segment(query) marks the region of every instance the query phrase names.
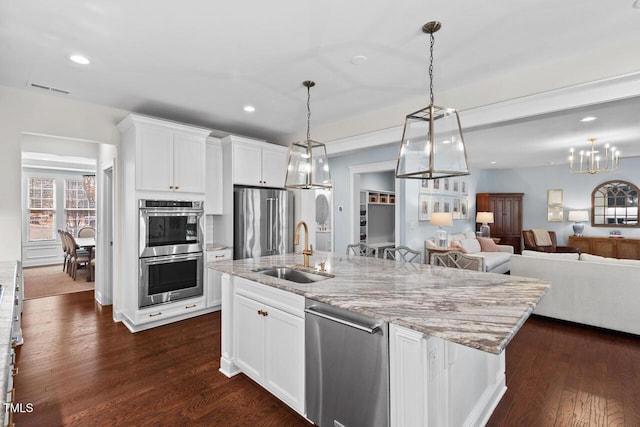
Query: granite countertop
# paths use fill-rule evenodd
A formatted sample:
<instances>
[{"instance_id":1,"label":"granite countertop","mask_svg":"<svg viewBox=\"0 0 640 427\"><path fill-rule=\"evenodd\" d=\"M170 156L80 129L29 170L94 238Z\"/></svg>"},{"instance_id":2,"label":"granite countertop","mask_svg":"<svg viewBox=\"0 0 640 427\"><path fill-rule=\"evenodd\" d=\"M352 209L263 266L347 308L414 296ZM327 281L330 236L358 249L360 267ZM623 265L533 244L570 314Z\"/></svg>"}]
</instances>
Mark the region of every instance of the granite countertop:
<instances>
[{"instance_id":1,"label":"granite countertop","mask_svg":"<svg viewBox=\"0 0 640 427\"><path fill-rule=\"evenodd\" d=\"M233 249L233 247L221 243L217 243L213 242L215 243L207 243L205 246L205 251L209 251L226 250Z\"/></svg>"},{"instance_id":2,"label":"granite countertop","mask_svg":"<svg viewBox=\"0 0 640 427\"><path fill-rule=\"evenodd\" d=\"M9 356L9 352L12 338L11 334L13 323L13 316L15 292L14 281L14 277L16 265L16 261L0 261L0 284L2 288L0 295L0 390L4 392L7 388L7 367L10 363ZM5 402L4 396L0 401Z\"/></svg>"},{"instance_id":3,"label":"granite countertop","mask_svg":"<svg viewBox=\"0 0 640 427\"><path fill-rule=\"evenodd\" d=\"M314 266L325 261L326 273L335 277L313 283L301 284L260 274L251 270L272 266L293 266L302 262L302 254L290 254L232 261L224 261L208 264L209 268L304 296L308 298L360 313L433 336L491 353L500 354L526 320L550 285L548 281L500 274L486 273L364 257L322 252L316 252L310 259L310 265Z\"/></svg>"}]
</instances>

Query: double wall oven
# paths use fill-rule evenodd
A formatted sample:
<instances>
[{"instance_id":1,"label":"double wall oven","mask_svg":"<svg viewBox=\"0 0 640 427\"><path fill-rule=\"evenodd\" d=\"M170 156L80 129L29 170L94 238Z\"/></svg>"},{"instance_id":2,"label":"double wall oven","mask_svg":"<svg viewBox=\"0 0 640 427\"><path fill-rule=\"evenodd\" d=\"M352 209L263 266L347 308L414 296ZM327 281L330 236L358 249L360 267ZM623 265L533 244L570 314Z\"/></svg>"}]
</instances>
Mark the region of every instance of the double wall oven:
<instances>
[{"instance_id":1,"label":"double wall oven","mask_svg":"<svg viewBox=\"0 0 640 427\"><path fill-rule=\"evenodd\" d=\"M204 239L202 221L203 223L203 201L139 200L139 290L138 307L142 308L203 295L203 243Z\"/></svg>"}]
</instances>

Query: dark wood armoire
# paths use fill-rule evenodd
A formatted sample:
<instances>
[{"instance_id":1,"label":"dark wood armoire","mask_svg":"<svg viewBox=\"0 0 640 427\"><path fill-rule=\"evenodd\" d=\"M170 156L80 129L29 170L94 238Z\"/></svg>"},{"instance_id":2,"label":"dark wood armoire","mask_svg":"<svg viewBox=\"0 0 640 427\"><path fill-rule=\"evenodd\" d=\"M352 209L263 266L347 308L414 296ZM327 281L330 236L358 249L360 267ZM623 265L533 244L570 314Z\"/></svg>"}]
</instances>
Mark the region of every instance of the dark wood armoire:
<instances>
[{"instance_id":1,"label":"dark wood armoire","mask_svg":"<svg viewBox=\"0 0 640 427\"><path fill-rule=\"evenodd\" d=\"M499 244L513 245L515 253L521 253L522 247L522 201L524 193L477 193L476 198L476 212L493 212L494 216L494 224L489 224L491 236L500 239ZM481 224L476 224L477 230Z\"/></svg>"}]
</instances>

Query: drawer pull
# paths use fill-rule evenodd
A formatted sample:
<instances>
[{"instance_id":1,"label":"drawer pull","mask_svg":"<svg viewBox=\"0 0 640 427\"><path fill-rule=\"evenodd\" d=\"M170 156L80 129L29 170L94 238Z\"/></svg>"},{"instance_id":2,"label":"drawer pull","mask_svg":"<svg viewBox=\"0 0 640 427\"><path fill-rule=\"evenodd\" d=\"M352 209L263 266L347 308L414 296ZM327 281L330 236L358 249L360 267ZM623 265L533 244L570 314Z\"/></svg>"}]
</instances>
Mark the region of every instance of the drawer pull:
<instances>
[{"instance_id":1,"label":"drawer pull","mask_svg":"<svg viewBox=\"0 0 640 427\"><path fill-rule=\"evenodd\" d=\"M192 304L192 305L185 306L185 309L188 309L196 307L196 304Z\"/></svg>"},{"instance_id":2,"label":"drawer pull","mask_svg":"<svg viewBox=\"0 0 640 427\"><path fill-rule=\"evenodd\" d=\"M162 314L162 312L158 312L158 313L149 314L148 316L150 317L154 317L158 316Z\"/></svg>"},{"instance_id":3,"label":"drawer pull","mask_svg":"<svg viewBox=\"0 0 640 427\"><path fill-rule=\"evenodd\" d=\"M215 255L215 258L224 258L225 257L224 253L223 255Z\"/></svg>"},{"instance_id":4,"label":"drawer pull","mask_svg":"<svg viewBox=\"0 0 640 427\"><path fill-rule=\"evenodd\" d=\"M264 316L268 316L268 312L267 311L259 310L258 309L258 314Z\"/></svg>"},{"instance_id":5,"label":"drawer pull","mask_svg":"<svg viewBox=\"0 0 640 427\"><path fill-rule=\"evenodd\" d=\"M17 366L12 369L12 375L13 377L17 376L19 372L19 368Z\"/></svg>"},{"instance_id":6,"label":"drawer pull","mask_svg":"<svg viewBox=\"0 0 640 427\"><path fill-rule=\"evenodd\" d=\"M177 190L179 189L179 186L175 186L174 189Z\"/></svg>"}]
</instances>

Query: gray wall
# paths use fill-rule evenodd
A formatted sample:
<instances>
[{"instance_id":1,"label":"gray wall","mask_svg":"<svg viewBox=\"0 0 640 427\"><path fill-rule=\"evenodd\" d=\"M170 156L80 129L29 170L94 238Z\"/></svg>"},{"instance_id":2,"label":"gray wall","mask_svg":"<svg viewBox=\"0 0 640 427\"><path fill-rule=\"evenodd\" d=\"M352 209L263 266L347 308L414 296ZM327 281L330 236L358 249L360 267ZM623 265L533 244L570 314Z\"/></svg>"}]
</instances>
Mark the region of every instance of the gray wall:
<instances>
[{"instance_id":1,"label":"gray wall","mask_svg":"<svg viewBox=\"0 0 640 427\"><path fill-rule=\"evenodd\" d=\"M398 145L394 144L387 146L359 151L329 158L332 177L334 182L333 194L334 198L334 252L343 253L347 244L351 243L350 226L350 174L349 167L359 165L389 161L394 161L397 157ZM436 227L431 226L428 221L418 221L418 196L420 192L420 180L404 179L400 183L400 190L396 197L396 203L399 203L399 243L417 250L424 250L424 240L434 238ZM477 169L471 171L468 181L469 186L468 197L469 218L465 220L455 220L454 225L446 231L452 233L475 229L475 200L476 188L480 185L486 185L487 178L484 170ZM367 175L377 175L363 173L361 176L361 188L366 188L369 182ZM362 184L362 176L366 181ZM389 190L394 190L393 184Z\"/></svg>"},{"instance_id":2,"label":"gray wall","mask_svg":"<svg viewBox=\"0 0 640 427\"><path fill-rule=\"evenodd\" d=\"M590 210L591 194L594 188L609 180L625 180L640 186L640 157L620 159L620 167L617 171L592 175L586 174L581 175L571 174L568 169L568 165L559 165L516 169L486 170L486 180L479 181L478 192L524 192L523 205L523 229L540 228L555 231L558 237L559 244L566 244L568 237L573 234L572 223L567 220L569 210ZM564 222L547 222L547 193L549 189L563 189ZM616 227L591 227L590 223L585 223L584 236L606 236ZM624 237L640 238L640 228L618 228Z\"/></svg>"}]
</instances>

